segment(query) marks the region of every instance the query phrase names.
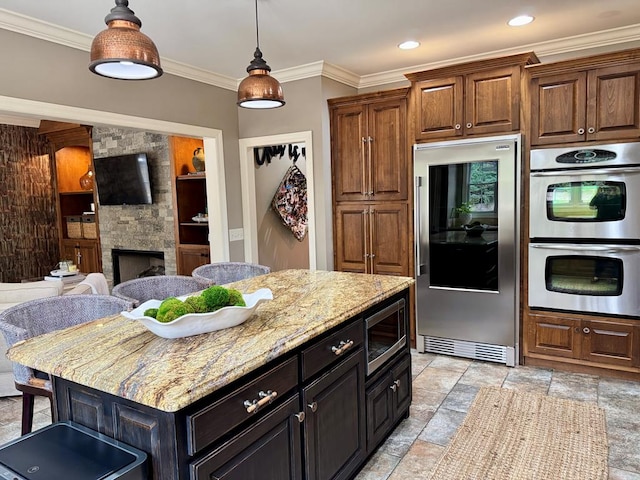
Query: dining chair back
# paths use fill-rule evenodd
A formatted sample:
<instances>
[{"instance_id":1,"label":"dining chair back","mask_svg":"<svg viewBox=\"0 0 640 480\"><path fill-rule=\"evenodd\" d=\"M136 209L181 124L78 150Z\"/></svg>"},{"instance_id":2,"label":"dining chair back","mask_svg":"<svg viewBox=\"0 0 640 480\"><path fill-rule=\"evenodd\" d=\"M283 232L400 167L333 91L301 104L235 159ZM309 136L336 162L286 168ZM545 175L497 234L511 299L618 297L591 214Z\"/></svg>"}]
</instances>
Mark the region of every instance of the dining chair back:
<instances>
[{"instance_id":1,"label":"dining chair back","mask_svg":"<svg viewBox=\"0 0 640 480\"><path fill-rule=\"evenodd\" d=\"M109 295L80 294L82 295L67 295L38 299L25 302L9 308L0 314L0 329L9 347L20 341L51 332L119 313L125 310L130 310L133 306L131 302ZM13 362L13 370L16 389L22 392L22 435L28 433L32 430L34 399L36 395L48 397L51 403L52 396L50 379L46 373L36 371L29 367Z\"/></svg>"},{"instance_id":2,"label":"dining chair back","mask_svg":"<svg viewBox=\"0 0 640 480\"><path fill-rule=\"evenodd\" d=\"M161 300L170 297L185 295L203 290L213 283L209 280L196 278L192 276L174 275L158 275L132 279L115 285L112 290L113 295L131 302L137 307L148 300L154 299Z\"/></svg>"},{"instance_id":3,"label":"dining chair back","mask_svg":"<svg viewBox=\"0 0 640 480\"><path fill-rule=\"evenodd\" d=\"M195 278L211 281L218 285L221 285L265 274L270 273L270 267L264 265L241 262L219 262L217 263L205 264L194 269L191 275Z\"/></svg>"}]
</instances>

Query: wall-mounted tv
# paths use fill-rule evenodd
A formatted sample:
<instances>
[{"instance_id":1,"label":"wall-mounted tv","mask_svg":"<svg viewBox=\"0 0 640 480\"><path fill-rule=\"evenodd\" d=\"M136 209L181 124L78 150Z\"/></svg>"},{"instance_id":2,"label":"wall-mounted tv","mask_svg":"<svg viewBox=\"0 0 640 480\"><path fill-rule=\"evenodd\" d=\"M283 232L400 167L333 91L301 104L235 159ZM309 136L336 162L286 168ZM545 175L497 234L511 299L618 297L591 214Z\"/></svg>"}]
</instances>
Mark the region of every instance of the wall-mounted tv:
<instances>
[{"instance_id":1,"label":"wall-mounted tv","mask_svg":"<svg viewBox=\"0 0 640 480\"><path fill-rule=\"evenodd\" d=\"M136 205L152 203L151 189L147 157L145 153L139 153L99 158L94 158L95 181L100 205Z\"/></svg>"}]
</instances>

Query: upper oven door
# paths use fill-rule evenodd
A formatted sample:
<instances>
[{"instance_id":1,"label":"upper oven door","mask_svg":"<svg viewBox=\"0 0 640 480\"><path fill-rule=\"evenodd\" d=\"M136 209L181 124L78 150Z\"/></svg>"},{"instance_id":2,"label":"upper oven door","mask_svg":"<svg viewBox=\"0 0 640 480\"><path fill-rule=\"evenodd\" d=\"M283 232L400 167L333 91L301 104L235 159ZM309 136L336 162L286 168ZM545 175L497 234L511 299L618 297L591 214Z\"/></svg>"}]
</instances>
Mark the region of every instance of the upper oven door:
<instances>
[{"instance_id":1,"label":"upper oven door","mask_svg":"<svg viewBox=\"0 0 640 480\"><path fill-rule=\"evenodd\" d=\"M531 173L530 186L530 237L539 239L552 238L596 239L634 241L640 240L640 166L628 166L626 167L611 167L557 171L535 171Z\"/></svg>"}]
</instances>

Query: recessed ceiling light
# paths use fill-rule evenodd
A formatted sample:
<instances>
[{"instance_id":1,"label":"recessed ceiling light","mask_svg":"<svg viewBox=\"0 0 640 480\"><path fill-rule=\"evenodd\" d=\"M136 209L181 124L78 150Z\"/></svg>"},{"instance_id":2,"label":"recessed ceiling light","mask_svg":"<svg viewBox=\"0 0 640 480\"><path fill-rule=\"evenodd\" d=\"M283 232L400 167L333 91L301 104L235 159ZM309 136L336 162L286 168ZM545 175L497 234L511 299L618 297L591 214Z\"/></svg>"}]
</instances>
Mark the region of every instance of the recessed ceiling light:
<instances>
[{"instance_id":1,"label":"recessed ceiling light","mask_svg":"<svg viewBox=\"0 0 640 480\"><path fill-rule=\"evenodd\" d=\"M420 44L420 42L412 40L410 40L399 44L398 47L399 48L404 50L408 50L417 48Z\"/></svg>"},{"instance_id":2,"label":"recessed ceiling light","mask_svg":"<svg viewBox=\"0 0 640 480\"><path fill-rule=\"evenodd\" d=\"M521 26L526 25L532 22L533 22L534 18L533 16L527 15L520 15L509 20L508 25L513 26Z\"/></svg>"}]
</instances>

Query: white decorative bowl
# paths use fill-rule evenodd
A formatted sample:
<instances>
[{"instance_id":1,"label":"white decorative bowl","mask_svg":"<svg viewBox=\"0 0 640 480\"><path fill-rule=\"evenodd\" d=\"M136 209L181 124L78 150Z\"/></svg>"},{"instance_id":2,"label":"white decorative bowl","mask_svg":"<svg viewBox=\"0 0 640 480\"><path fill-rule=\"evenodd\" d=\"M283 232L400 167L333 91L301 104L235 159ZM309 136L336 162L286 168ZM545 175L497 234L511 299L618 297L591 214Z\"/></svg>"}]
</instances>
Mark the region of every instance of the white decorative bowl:
<instances>
[{"instance_id":1,"label":"white decorative bowl","mask_svg":"<svg viewBox=\"0 0 640 480\"><path fill-rule=\"evenodd\" d=\"M260 304L273 299L273 295L270 289L264 288L249 294L242 294L246 304L246 307L234 306L224 307L214 312L206 313L196 313L184 315L171 322L163 323L151 317L144 316L144 311L150 308L158 308L163 300L148 300L131 311L124 311L120 313L127 318L141 322L150 331L163 338L181 338L206 333L239 325L250 318ZM185 295L176 298L183 300L191 295Z\"/></svg>"}]
</instances>

